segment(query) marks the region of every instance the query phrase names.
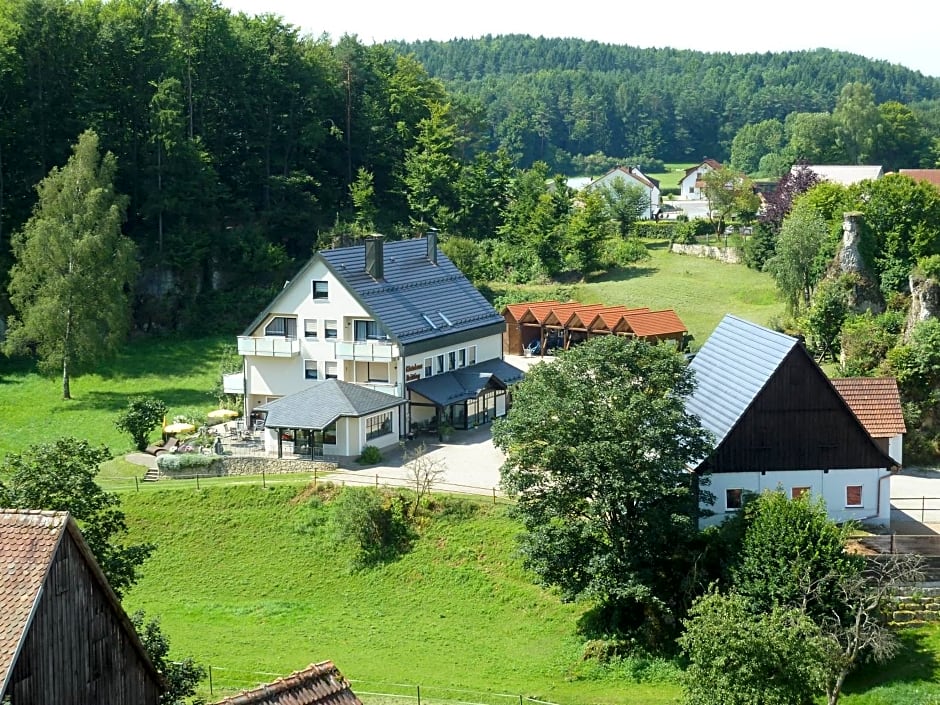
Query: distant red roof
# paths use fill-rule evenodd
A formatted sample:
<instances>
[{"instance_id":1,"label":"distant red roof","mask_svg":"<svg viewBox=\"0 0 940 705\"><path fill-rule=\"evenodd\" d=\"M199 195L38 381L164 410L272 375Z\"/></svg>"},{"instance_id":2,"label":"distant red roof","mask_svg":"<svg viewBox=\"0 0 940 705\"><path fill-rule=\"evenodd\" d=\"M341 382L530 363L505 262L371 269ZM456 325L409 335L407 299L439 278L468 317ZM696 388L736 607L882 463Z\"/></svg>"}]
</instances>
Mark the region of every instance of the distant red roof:
<instances>
[{"instance_id":1,"label":"distant red roof","mask_svg":"<svg viewBox=\"0 0 940 705\"><path fill-rule=\"evenodd\" d=\"M531 306L549 306L559 304L560 302L553 300L545 300L547 301L527 302L507 305L504 309L503 314L505 316L507 312L517 321L520 319Z\"/></svg>"},{"instance_id":2,"label":"distant red roof","mask_svg":"<svg viewBox=\"0 0 940 705\"><path fill-rule=\"evenodd\" d=\"M899 173L910 177L917 181L923 181L928 182L940 188L940 169L900 169Z\"/></svg>"},{"instance_id":3,"label":"distant red roof","mask_svg":"<svg viewBox=\"0 0 940 705\"><path fill-rule=\"evenodd\" d=\"M657 337L667 335L673 335L688 332L686 327L672 309L667 310L630 313L623 315L626 321L635 335L642 338L649 337Z\"/></svg>"},{"instance_id":4,"label":"distant red roof","mask_svg":"<svg viewBox=\"0 0 940 705\"><path fill-rule=\"evenodd\" d=\"M695 171L703 165L709 165L713 170L718 170L722 168L721 164L715 160L709 158L693 166L686 169L684 174L687 176L691 173Z\"/></svg>"},{"instance_id":5,"label":"distant red roof","mask_svg":"<svg viewBox=\"0 0 940 705\"><path fill-rule=\"evenodd\" d=\"M903 418L898 388L895 378L837 378L830 381L865 428L873 438L887 438L906 433L906 427Z\"/></svg>"}]
</instances>

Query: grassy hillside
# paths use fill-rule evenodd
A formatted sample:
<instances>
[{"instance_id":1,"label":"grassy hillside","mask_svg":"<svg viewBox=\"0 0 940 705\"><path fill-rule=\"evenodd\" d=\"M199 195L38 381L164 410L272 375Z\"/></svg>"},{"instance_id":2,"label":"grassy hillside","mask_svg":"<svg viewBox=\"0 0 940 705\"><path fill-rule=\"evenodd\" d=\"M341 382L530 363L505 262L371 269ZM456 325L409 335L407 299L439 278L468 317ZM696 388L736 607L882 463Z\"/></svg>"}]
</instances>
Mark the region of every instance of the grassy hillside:
<instances>
[{"instance_id":1,"label":"grassy hillside","mask_svg":"<svg viewBox=\"0 0 940 705\"><path fill-rule=\"evenodd\" d=\"M555 595L532 584L530 576L523 572L513 550L516 527L504 508L461 501L448 514L430 525L411 553L385 566L350 574L347 553L333 542L322 505L294 501L300 486L265 490L255 487L129 493L123 497L135 539L155 540L159 548L146 567L144 579L125 599L126 606L159 616L175 650L214 666L215 684L246 685L266 678L245 671L285 674L318 660L331 659L363 690L391 693L390 684L420 684L426 698L450 688L516 694L565 703L672 703L679 692L674 683L632 683L609 677L587 680L576 626L584 608L560 602Z\"/></svg>"}]
</instances>

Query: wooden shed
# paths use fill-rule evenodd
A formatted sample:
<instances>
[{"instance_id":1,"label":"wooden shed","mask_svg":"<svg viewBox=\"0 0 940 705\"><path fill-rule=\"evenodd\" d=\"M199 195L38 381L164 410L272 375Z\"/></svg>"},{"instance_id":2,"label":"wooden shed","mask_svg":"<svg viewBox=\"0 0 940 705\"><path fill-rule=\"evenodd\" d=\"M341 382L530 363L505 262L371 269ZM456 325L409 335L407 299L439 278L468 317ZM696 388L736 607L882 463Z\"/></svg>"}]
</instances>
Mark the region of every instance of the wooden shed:
<instances>
[{"instance_id":1,"label":"wooden shed","mask_svg":"<svg viewBox=\"0 0 940 705\"><path fill-rule=\"evenodd\" d=\"M503 354L521 355L526 347L539 338L539 329L523 328L522 323L523 318L532 306L549 306L561 303L554 300L536 302L529 302L507 305L503 310L502 314L506 323L506 328L503 334Z\"/></svg>"},{"instance_id":2,"label":"wooden shed","mask_svg":"<svg viewBox=\"0 0 940 705\"><path fill-rule=\"evenodd\" d=\"M22 705L68 704L73 705L157 705L165 686L162 678L154 668L134 628L69 513L0 509L0 634L0 702Z\"/></svg>"}]
</instances>

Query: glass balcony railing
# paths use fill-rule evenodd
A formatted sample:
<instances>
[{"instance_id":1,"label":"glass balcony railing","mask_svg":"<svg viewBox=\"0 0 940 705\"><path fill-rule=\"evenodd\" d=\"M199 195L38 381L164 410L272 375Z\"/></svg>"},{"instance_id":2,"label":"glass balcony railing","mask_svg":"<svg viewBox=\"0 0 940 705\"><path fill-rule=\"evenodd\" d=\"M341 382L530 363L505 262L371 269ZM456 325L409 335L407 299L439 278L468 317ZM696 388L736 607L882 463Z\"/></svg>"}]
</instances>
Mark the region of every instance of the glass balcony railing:
<instances>
[{"instance_id":1,"label":"glass balcony railing","mask_svg":"<svg viewBox=\"0 0 940 705\"><path fill-rule=\"evenodd\" d=\"M365 361L390 361L400 356L398 345L388 341L372 340L365 341L335 341L335 355L337 359Z\"/></svg>"},{"instance_id":2,"label":"glass balcony railing","mask_svg":"<svg viewBox=\"0 0 940 705\"><path fill-rule=\"evenodd\" d=\"M300 354L300 340L291 338L259 337L238 336L238 354L265 357L292 357Z\"/></svg>"}]
</instances>

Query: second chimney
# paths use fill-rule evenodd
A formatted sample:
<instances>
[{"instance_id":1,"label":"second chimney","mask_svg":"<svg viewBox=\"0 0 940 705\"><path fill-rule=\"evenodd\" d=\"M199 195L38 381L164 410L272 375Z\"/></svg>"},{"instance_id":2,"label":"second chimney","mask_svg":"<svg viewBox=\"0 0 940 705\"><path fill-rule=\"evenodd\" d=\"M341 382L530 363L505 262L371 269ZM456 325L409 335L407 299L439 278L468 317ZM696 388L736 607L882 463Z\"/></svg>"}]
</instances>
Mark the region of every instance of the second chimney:
<instances>
[{"instance_id":1,"label":"second chimney","mask_svg":"<svg viewBox=\"0 0 940 705\"><path fill-rule=\"evenodd\" d=\"M365 238L365 270L372 278L378 281L384 279L384 262L383 239L382 235L373 235Z\"/></svg>"},{"instance_id":2,"label":"second chimney","mask_svg":"<svg viewBox=\"0 0 940 705\"><path fill-rule=\"evenodd\" d=\"M437 246L438 234L439 232L437 228L429 228L426 235L427 247L427 258L432 264L437 265Z\"/></svg>"}]
</instances>

